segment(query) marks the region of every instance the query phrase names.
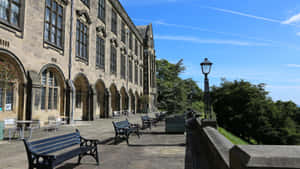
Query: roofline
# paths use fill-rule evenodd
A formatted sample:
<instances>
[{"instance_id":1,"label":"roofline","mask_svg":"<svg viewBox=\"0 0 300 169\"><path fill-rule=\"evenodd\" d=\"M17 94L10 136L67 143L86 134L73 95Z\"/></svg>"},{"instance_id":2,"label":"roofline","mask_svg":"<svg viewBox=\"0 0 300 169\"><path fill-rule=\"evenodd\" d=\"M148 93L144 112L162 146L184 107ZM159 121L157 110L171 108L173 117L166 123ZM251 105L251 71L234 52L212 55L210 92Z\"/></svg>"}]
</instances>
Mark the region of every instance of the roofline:
<instances>
[{"instance_id":1,"label":"roofline","mask_svg":"<svg viewBox=\"0 0 300 169\"><path fill-rule=\"evenodd\" d=\"M132 22L131 18L130 18L122 5L119 0L109 0L112 5L120 15L123 19L124 20L128 23L127 24L131 29L139 40L141 42L143 42L143 37L142 39L141 35L137 29L136 25Z\"/></svg>"}]
</instances>

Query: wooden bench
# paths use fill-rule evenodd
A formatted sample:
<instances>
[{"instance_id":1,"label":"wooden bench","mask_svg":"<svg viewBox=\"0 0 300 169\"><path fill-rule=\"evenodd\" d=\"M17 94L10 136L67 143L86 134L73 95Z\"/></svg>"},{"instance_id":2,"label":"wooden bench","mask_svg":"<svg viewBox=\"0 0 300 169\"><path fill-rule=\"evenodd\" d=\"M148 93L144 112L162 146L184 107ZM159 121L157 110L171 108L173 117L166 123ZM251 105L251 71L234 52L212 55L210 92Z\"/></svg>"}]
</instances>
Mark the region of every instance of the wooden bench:
<instances>
[{"instance_id":1,"label":"wooden bench","mask_svg":"<svg viewBox=\"0 0 300 169\"><path fill-rule=\"evenodd\" d=\"M125 137L127 144L128 146L129 142L129 138L130 134L134 133L139 137L140 137L139 128L140 127L136 124L133 124L129 123L127 119L126 120L118 122L116 122L112 121L115 131L115 143L116 143L118 138Z\"/></svg>"},{"instance_id":2,"label":"wooden bench","mask_svg":"<svg viewBox=\"0 0 300 169\"><path fill-rule=\"evenodd\" d=\"M151 118L150 117L146 115L147 116L141 116L142 126L143 129L150 128L151 130L152 125L156 126L154 125L159 121L155 120L157 119Z\"/></svg>"},{"instance_id":3,"label":"wooden bench","mask_svg":"<svg viewBox=\"0 0 300 169\"><path fill-rule=\"evenodd\" d=\"M86 138L81 137L79 132L77 129L76 132L58 136L53 137L39 140L30 142L26 141L28 140L23 139L27 153L28 162L29 166L29 169L35 169L33 168L42 169L52 169L65 161L78 156L78 163L79 165L83 156L88 155L92 156L96 161L99 166L99 159L97 146L99 142L98 140L84 139Z\"/></svg>"}]
</instances>

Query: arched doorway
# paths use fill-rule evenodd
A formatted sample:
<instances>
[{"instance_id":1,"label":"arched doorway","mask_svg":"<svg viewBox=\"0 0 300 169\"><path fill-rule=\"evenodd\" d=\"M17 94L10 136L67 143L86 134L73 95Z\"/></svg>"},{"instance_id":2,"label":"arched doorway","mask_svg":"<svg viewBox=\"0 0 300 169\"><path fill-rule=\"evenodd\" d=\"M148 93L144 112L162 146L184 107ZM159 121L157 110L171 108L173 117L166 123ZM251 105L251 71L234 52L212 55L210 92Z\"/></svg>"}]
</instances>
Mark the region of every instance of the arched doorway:
<instances>
[{"instance_id":1,"label":"arched doorway","mask_svg":"<svg viewBox=\"0 0 300 169\"><path fill-rule=\"evenodd\" d=\"M101 117L99 118L104 118L108 117L108 108L107 110L109 101L108 98L109 98L108 94L109 94L106 89L105 86L104 82L102 80L98 80L96 84L97 101L97 112L100 112L97 114Z\"/></svg>"},{"instance_id":2,"label":"arched doorway","mask_svg":"<svg viewBox=\"0 0 300 169\"><path fill-rule=\"evenodd\" d=\"M128 104L129 104L128 94L127 93L124 87L122 87L120 92L121 94L121 110L128 110L129 106Z\"/></svg>"},{"instance_id":3,"label":"arched doorway","mask_svg":"<svg viewBox=\"0 0 300 169\"><path fill-rule=\"evenodd\" d=\"M89 120L90 117L88 113L89 103L89 84L88 80L85 75L81 74L77 75L74 81L74 85L76 89L75 105L75 109L74 120Z\"/></svg>"},{"instance_id":4,"label":"arched doorway","mask_svg":"<svg viewBox=\"0 0 300 169\"><path fill-rule=\"evenodd\" d=\"M40 86L39 90L33 89L34 92L33 95L34 100L33 101L34 108L32 112L32 119L38 119L42 121L47 121L49 116L57 117L60 116L64 116L64 89L65 85L64 80L64 76L58 67L54 65L47 65L42 68L42 69L39 75L40 75Z\"/></svg>"},{"instance_id":5,"label":"arched doorway","mask_svg":"<svg viewBox=\"0 0 300 169\"><path fill-rule=\"evenodd\" d=\"M6 118L12 118L23 119L25 118L24 109L24 89L25 75L24 70L22 66L18 61L15 56L8 52L0 50L0 120L4 120Z\"/></svg>"},{"instance_id":6,"label":"arched doorway","mask_svg":"<svg viewBox=\"0 0 300 169\"><path fill-rule=\"evenodd\" d=\"M120 109L120 95L115 85L116 84L112 84L110 87L111 99L111 108L112 112L117 111L121 110Z\"/></svg>"}]
</instances>

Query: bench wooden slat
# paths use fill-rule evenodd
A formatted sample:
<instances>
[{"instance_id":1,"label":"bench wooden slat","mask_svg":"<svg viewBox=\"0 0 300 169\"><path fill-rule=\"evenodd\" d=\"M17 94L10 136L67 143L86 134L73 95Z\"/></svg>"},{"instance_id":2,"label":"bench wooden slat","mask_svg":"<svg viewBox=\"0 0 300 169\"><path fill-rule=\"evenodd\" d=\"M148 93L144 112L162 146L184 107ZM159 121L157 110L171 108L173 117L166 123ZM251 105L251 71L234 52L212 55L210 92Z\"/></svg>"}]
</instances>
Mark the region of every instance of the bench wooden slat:
<instances>
[{"instance_id":1,"label":"bench wooden slat","mask_svg":"<svg viewBox=\"0 0 300 169\"><path fill-rule=\"evenodd\" d=\"M73 142L70 144L68 144L64 146L62 146L52 149L48 151L42 152L42 154L46 154L44 155L52 153L65 149L79 144L77 142Z\"/></svg>"},{"instance_id":2,"label":"bench wooden slat","mask_svg":"<svg viewBox=\"0 0 300 169\"><path fill-rule=\"evenodd\" d=\"M40 144L31 145L31 148L34 149L39 149L45 147L47 147L51 145L61 143L59 142L64 142L68 140L76 138L80 141L80 137L78 136L67 136L69 137L64 137L59 139L48 141L50 142L44 142Z\"/></svg>"},{"instance_id":3,"label":"bench wooden slat","mask_svg":"<svg viewBox=\"0 0 300 169\"><path fill-rule=\"evenodd\" d=\"M48 146L41 147L37 149L33 149L33 151L39 152L43 154L48 154L44 151L47 150L51 151L51 153L56 151L53 150L59 151L66 148L71 147L77 144L80 144L80 140L76 139L71 139L70 141L70 139L66 141L58 144L52 144Z\"/></svg>"},{"instance_id":4,"label":"bench wooden slat","mask_svg":"<svg viewBox=\"0 0 300 169\"><path fill-rule=\"evenodd\" d=\"M55 140L66 137L73 136L79 136L79 133L75 132L73 133L67 134L54 137L44 139L31 142L30 141L30 145L40 144L41 143L48 142L54 140Z\"/></svg>"}]
</instances>

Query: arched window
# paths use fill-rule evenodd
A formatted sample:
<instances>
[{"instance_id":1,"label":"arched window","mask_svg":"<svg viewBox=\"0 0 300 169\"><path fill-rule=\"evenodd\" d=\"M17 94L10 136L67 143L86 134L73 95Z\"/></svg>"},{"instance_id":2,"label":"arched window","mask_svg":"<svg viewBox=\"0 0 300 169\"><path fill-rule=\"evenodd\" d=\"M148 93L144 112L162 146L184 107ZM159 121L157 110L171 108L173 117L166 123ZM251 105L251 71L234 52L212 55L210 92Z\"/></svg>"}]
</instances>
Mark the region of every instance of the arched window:
<instances>
[{"instance_id":1,"label":"arched window","mask_svg":"<svg viewBox=\"0 0 300 169\"><path fill-rule=\"evenodd\" d=\"M7 62L3 61L0 60L0 112L12 111L14 110L15 98L15 92L17 91L16 86L17 88L17 77L16 72L14 66Z\"/></svg>"},{"instance_id":2,"label":"arched window","mask_svg":"<svg viewBox=\"0 0 300 169\"><path fill-rule=\"evenodd\" d=\"M42 86L41 89L41 110L57 110L59 106L58 107L59 101L59 96L60 88L58 84L58 79L56 75L53 71L49 70L45 70L42 74L41 81Z\"/></svg>"}]
</instances>

